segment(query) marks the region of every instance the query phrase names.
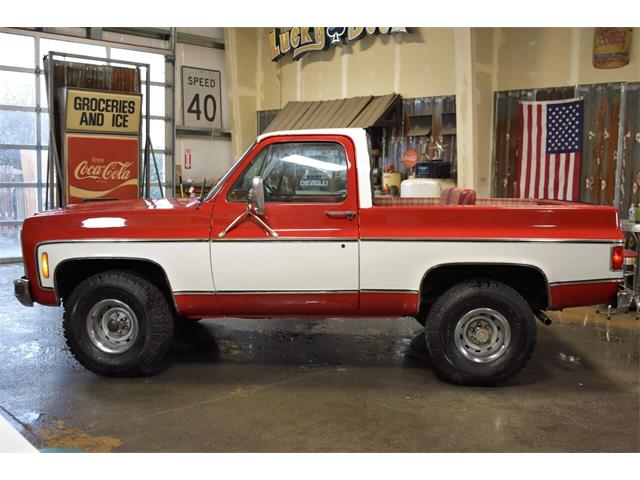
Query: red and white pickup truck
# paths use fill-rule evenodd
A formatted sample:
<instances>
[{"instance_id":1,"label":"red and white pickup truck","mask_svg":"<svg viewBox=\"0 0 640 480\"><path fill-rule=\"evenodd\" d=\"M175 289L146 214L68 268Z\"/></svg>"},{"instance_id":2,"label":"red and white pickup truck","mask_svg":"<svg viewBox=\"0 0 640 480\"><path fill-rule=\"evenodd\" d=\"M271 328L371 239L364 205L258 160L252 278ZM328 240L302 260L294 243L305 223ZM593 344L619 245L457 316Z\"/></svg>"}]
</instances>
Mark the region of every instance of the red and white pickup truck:
<instances>
[{"instance_id":1,"label":"red and white pickup truck","mask_svg":"<svg viewBox=\"0 0 640 480\"><path fill-rule=\"evenodd\" d=\"M425 325L426 344L436 370L447 380L462 384L496 384L519 372L533 353L536 338L535 317L548 321L543 311L583 305L616 304L616 298L628 298L622 285L623 237L615 208L551 201L475 198L475 192L436 199L373 198L367 133L360 128L278 132L262 135L205 197L195 200L166 199L83 203L34 215L23 222L22 239L26 276L15 281L15 294L23 304L64 305L64 331L71 351L82 365L102 375L138 375L151 373L171 342L175 323L205 317L335 317L412 316ZM460 206L455 198L467 199Z\"/></svg>"}]
</instances>

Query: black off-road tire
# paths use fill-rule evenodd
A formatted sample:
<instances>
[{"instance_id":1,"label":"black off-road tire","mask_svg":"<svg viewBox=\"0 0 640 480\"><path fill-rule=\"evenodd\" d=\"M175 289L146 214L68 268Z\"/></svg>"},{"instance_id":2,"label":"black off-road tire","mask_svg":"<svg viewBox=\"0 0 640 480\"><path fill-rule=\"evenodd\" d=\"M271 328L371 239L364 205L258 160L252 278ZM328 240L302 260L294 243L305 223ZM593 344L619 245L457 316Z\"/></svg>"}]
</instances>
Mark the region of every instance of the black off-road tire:
<instances>
[{"instance_id":1,"label":"black off-road tire","mask_svg":"<svg viewBox=\"0 0 640 480\"><path fill-rule=\"evenodd\" d=\"M478 279L464 282L452 287L441 295L429 310L425 325L425 337L428 351L438 374L446 380L454 384L476 386L487 386L500 384L511 378L523 369L533 354L536 341L536 327L533 313L527 301L514 289L497 281ZM464 356L456 345L455 336L455 327L466 313L479 308L487 308L496 311L504 316L510 328L511 340L501 356L486 363L477 363Z\"/></svg>"},{"instance_id":2,"label":"black off-road tire","mask_svg":"<svg viewBox=\"0 0 640 480\"><path fill-rule=\"evenodd\" d=\"M79 284L67 299L63 299L64 308L63 329L67 344L71 352L80 364L94 373L105 376L126 377L149 375L155 373L159 361L169 348L174 331L174 317L167 299L157 287L137 274L125 271L108 271L91 276ZM102 299L115 299L124 303L136 314L138 326L138 334L129 349L121 353L108 353L100 349L91 341L86 324L86 318L91 308Z\"/></svg>"}]
</instances>

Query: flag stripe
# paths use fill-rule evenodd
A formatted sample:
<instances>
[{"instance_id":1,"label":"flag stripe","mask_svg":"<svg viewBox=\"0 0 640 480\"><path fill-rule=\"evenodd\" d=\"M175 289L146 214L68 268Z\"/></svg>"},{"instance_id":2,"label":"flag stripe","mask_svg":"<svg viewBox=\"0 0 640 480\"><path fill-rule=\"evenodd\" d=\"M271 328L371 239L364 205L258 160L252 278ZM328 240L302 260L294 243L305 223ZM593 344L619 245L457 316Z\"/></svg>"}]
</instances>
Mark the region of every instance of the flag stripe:
<instances>
[{"instance_id":1,"label":"flag stripe","mask_svg":"<svg viewBox=\"0 0 640 480\"><path fill-rule=\"evenodd\" d=\"M555 172L553 188L554 190L554 195L555 199L559 199L559 187L560 179L559 181L560 176L559 172L560 162L559 155L557 154L553 154L554 164L554 170Z\"/></svg>"},{"instance_id":2,"label":"flag stripe","mask_svg":"<svg viewBox=\"0 0 640 480\"><path fill-rule=\"evenodd\" d=\"M566 198L569 200L573 200L574 169L575 157L575 153L569 153L569 161L567 181L567 191Z\"/></svg>"},{"instance_id":3,"label":"flag stripe","mask_svg":"<svg viewBox=\"0 0 640 480\"><path fill-rule=\"evenodd\" d=\"M548 199L554 199L555 195L554 196L555 169L555 154L548 155L549 170L548 183L547 181L548 189Z\"/></svg>"},{"instance_id":4,"label":"flag stripe","mask_svg":"<svg viewBox=\"0 0 640 480\"><path fill-rule=\"evenodd\" d=\"M527 131L526 161L525 198L531 198L530 193L530 182L527 180L531 178L531 168L533 161L532 153L531 148L531 139L532 117L532 106L528 105L526 113L527 123L529 127Z\"/></svg>"},{"instance_id":5,"label":"flag stripe","mask_svg":"<svg viewBox=\"0 0 640 480\"><path fill-rule=\"evenodd\" d=\"M573 197L574 195L573 201L580 201L580 188L581 180L580 182L581 162L581 152L576 152L575 154L573 182Z\"/></svg>"},{"instance_id":6,"label":"flag stripe","mask_svg":"<svg viewBox=\"0 0 640 480\"><path fill-rule=\"evenodd\" d=\"M566 171L565 167L566 159L566 154L562 152L559 156L559 187L558 200L565 200L565 190L566 180L565 176Z\"/></svg>"},{"instance_id":7,"label":"flag stripe","mask_svg":"<svg viewBox=\"0 0 640 480\"><path fill-rule=\"evenodd\" d=\"M547 170L548 172L547 163L548 159L546 157L546 107L543 105L538 105L538 111L539 119L538 146L539 158L541 159L540 166L540 171L538 183L538 193L537 198L546 198L544 190L547 181Z\"/></svg>"},{"instance_id":8,"label":"flag stripe","mask_svg":"<svg viewBox=\"0 0 640 480\"><path fill-rule=\"evenodd\" d=\"M531 149L531 153L529 157L529 162L531 170L529 178L529 193L528 198L535 198L537 191L537 176L539 173L538 164L538 160L539 120L538 110L537 106L530 105L531 132L530 141Z\"/></svg>"}]
</instances>

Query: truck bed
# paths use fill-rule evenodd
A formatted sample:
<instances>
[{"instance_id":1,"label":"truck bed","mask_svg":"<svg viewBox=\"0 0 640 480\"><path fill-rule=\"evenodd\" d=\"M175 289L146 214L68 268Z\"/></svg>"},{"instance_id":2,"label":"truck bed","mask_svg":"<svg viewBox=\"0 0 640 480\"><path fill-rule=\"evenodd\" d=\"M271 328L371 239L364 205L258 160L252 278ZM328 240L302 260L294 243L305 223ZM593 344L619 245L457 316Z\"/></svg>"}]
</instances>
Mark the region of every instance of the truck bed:
<instances>
[{"instance_id":1,"label":"truck bed","mask_svg":"<svg viewBox=\"0 0 640 480\"><path fill-rule=\"evenodd\" d=\"M524 207L541 206L561 206L574 207L581 204L560 201L519 198L478 198L474 205L468 205L465 207L482 206L505 206L516 207L520 206ZM375 196L373 202L373 206L392 206L396 207L409 206L443 206L442 199L438 197L412 198L406 198L386 196Z\"/></svg>"}]
</instances>

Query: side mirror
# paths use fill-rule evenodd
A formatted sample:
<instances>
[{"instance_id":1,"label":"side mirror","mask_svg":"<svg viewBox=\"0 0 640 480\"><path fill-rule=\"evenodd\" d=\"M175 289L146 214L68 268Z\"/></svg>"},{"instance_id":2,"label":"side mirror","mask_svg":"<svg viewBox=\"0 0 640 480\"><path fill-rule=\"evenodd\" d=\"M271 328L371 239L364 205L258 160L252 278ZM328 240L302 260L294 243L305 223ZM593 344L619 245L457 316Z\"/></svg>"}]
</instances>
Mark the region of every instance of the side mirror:
<instances>
[{"instance_id":1,"label":"side mirror","mask_svg":"<svg viewBox=\"0 0 640 480\"><path fill-rule=\"evenodd\" d=\"M247 196L247 208L248 212L252 207L256 215L263 215L265 211L265 204L264 187L262 178L256 176L252 180L251 187Z\"/></svg>"}]
</instances>

